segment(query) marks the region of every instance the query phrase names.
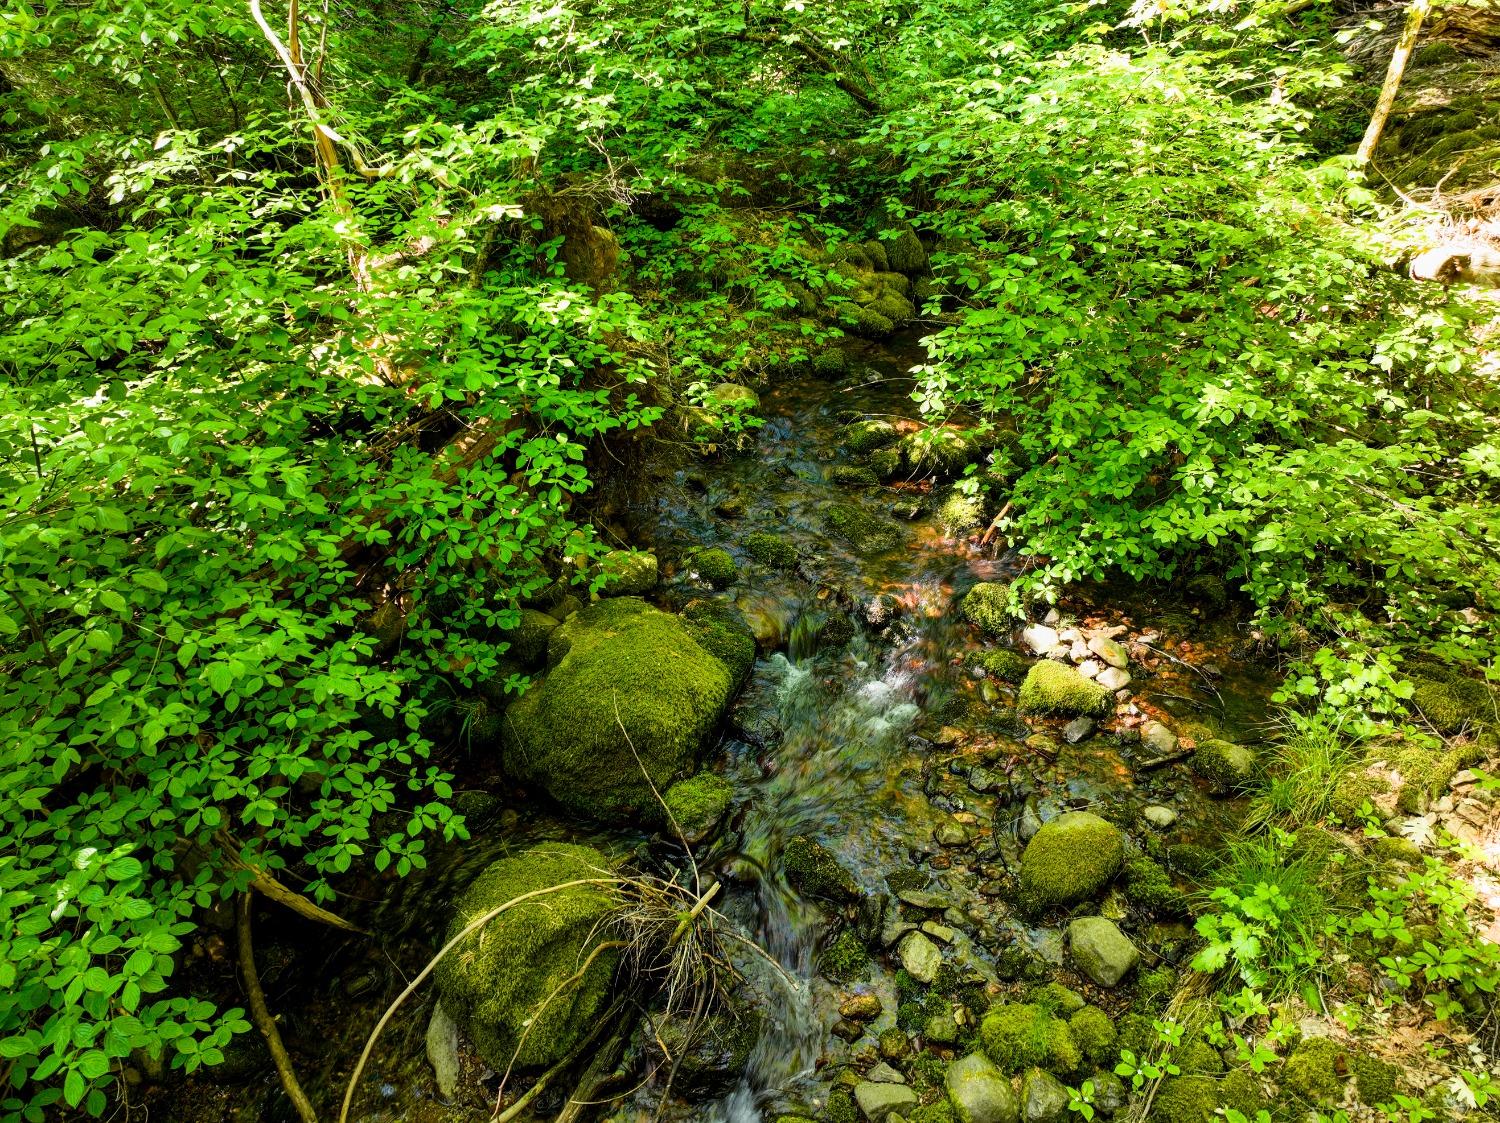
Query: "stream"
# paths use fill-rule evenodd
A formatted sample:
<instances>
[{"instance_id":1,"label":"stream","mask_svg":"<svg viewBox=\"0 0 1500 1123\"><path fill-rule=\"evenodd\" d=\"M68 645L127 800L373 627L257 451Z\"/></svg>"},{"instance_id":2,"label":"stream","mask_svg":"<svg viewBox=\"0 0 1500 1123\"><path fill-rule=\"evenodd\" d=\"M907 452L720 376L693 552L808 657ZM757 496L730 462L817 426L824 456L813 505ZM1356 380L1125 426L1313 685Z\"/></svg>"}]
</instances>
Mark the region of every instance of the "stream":
<instances>
[{"instance_id":1,"label":"stream","mask_svg":"<svg viewBox=\"0 0 1500 1123\"><path fill-rule=\"evenodd\" d=\"M736 1070L718 1074L712 1096L663 1102L657 1081L626 1094L622 1118L754 1123L781 1114L818 1115L840 1063L872 1053L878 1035L895 1024L897 1001L893 936L926 921L966 985L991 989L1068 975L1058 926L1030 926L1003 903L1022 845L1038 823L1067 808L1092 808L1141 838L1145 807L1166 808L1170 843L1213 845L1229 828L1230 810L1184 767L1137 771L1143 748L1130 726L1158 715L1206 737L1224 729L1250 735L1264 716L1270 678L1243 655L1245 638L1233 620L1173 600L1168 589L1084 589L1062 609L1062 619L1157 633L1152 648L1170 654L1139 668L1131 714L1073 745L1061 739L1061 722L1018 718L1011 688L974 670L965 658L990 644L965 622L954 606L974 583L1011 577L1022 560L950 534L937 513L946 488L922 481L852 488L834 480L835 470L856 463L840 446L844 427L853 415L915 423L907 370L915 351L865 345L855 352L851 375L836 384L808 378L779 383L760 392L763 424L747 453L664 468L620 519L638 547L654 550L664 563L658 601L672 609L711 593L692 571L691 551L708 545L730 550L741 572L726 593L752 624L762 653L708 765L730 778L738 792L728 828L696 855L700 867L727 887L717 906L781 966L764 972L764 1029ZM616 851L660 852L660 841L563 822L537 801L470 793L473 838L438 850L426 873L375 885L359 916L385 938L375 947L341 944L302 967L293 949L322 939L293 921L267 927L258 953L270 1000L304 1059L304 1077L321 1101L335 1104L368 1028L440 940L454 896L492 860L540 838L587 841ZM369 1121L484 1119L488 1111L442 1103L425 1056L430 993L392 1022L373 1058L355 1117ZM273 1075L260 1070L248 1083L187 1081L161 1119L293 1119ZM873 905L834 917L787 884L780 858L792 839L811 839L831 852ZM835 984L820 971L820 959L845 925L887 950L865 977ZM851 505L886 529L879 549L858 549L836 531L829 511ZM770 533L797 549L799 563L789 571L756 563L742 547L752 532ZM851 995L878 996L883 1011L855 1034L837 1009ZM555 1113L561 1103L542 1098L538 1114ZM1154 932L1159 946L1185 934Z\"/></svg>"}]
</instances>

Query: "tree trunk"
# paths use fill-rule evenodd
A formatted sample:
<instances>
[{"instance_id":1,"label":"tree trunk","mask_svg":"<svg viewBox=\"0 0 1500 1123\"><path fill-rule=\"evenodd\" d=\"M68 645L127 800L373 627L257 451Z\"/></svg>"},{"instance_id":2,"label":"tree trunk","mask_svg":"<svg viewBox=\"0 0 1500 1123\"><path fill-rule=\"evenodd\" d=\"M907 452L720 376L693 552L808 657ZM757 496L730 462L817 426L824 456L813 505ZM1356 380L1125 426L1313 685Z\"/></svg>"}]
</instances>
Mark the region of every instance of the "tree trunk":
<instances>
[{"instance_id":1,"label":"tree trunk","mask_svg":"<svg viewBox=\"0 0 1500 1123\"><path fill-rule=\"evenodd\" d=\"M1357 162L1360 167L1368 165L1378 144L1397 95L1404 72L1424 22L1432 6L1432 0L1412 0L1407 10L1405 24L1392 56L1377 103L1357 153Z\"/></svg>"}]
</instances>

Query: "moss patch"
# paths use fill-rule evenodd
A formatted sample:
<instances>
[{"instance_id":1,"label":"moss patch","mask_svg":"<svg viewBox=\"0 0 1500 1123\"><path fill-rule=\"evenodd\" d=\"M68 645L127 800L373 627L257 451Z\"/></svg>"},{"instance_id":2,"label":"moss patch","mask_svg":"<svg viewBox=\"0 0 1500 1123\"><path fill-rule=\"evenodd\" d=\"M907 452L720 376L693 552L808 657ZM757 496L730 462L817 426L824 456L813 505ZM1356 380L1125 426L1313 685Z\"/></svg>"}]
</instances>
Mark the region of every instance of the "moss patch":
<instances>
[{"instance_id":1,"label":"moss patch","mask_svg":"<svg viewBox=\"0 0 1500 1123\"><path fill-rule=\"evenodd\" d=\"M616 904L604 887L579 886L533 899L508 910L465 939L437 965L436 982L444 1006L490 1065L503 1070L514 1059L519 1068L539 1067L562 1059L593 1027L594 1019L604 1005L619 952L614 948L601 952L580 979L547 1001L608 936L606 922ZM574 845L545 844L490 865L460 897L448 932L450 938L487 912L526 893L572 881L610 876L608 859L595 849Z\"/></svg>"},{"instance_id":2,"label":"moss patch","mask_svg":"<svg viewBox=\"0 0 1500 1123\"><path fill-rule=\"evenodd\" d=\"M732 557L724 549L714 548L699 551L693 554L690 560L691 567L700 578L716 588L722 588L733 583L738 577L737 567Z\"/></svg>"},{"instance_id":3,"label":"moss patch","mask_svg":"<svg viewBox=\"0 0 1500 1123\"><path fill-rule=\"evenodd\" d=\"M981 667L989 674L1006 682L1014 684L1023 681L1031 666L1031 660L1016 652L1008 649L996 649L973 654L971 662Z\"/></svg>"},{"instance_id":4,"label":"moss patch","mask_svg":"<svg viewBox=\"0 0 1500 1123\"><path fill-rule=\"evenodd\" d=\"M1103 1010L1096 1006L1088 1005L1077 1011L1069 1019L1070 1030L1079 1048L1087 1059L1097 1064L1105 1064L1113 1060L1116 1054L1115 1043L1118 1035L1113 1022Z\"/></svg>"},{"instance_id":5,"label":"moss patch","mask_svg":"<svg viewBox=\"0 0 1500 1123\"><path fill-rule=\"evenodd\" d=\"M857 883L826 848L806 836L796 836L787 843L782 855L781 866L789 885L801 895L841 903L855 900L861 896Z\"/></svg>"},{"instance_id":6,"label":"moss patch","mask_svg":"<svg viewBox=\"0 0 1500 1123\"><path fill-rule=\"evenodd\" d=\"M754 665L757 649L752 630L741 612L731 604L721 600L703 599L690 602L683 611L682 617L688 629L702 648L721 661L731 672L735 689L742 685Z\"/></svg>"},{"instance_id":7,"label":"moss patch","mask_svg":"<svg viewBox=\"0 0 1500 1123\"><path fill-rule=\"evenodd\" d=\"M1110 882L1119 870L1124 857L1124 841L1120 830L1091 812L1066 812L1044 824L1028 844L1021 858L1020 883L1023 903L1034 909L1074 903L1092 898Z\"/></svg>"},{"instance_id":8,"label":"moss patch","mask_svg":"<svg viewBox=\"0 0 1500 1123\"><path fill-rule=\"evenodd\" d=\"M817 962L818 970L824 977L838 983L849 983L866 977L872 961L868 953L856 936L847 929L842 932L820 952Z\"/></svg>"},{"instance_id":9,"label":"moss patch","mask_svg":"<svg viewBox=\"0 0 1500 1123\"><path fill-rule=\"evenodd\" d=\"M1019 708L1023 713L1041 715L1106 717L1113 711L1114 697L1108 689L1084 677L1074 669L1052 660L1044 660L1032 665L1020 689Z\"/></svg>"},{"instance_id":10,"label":"moss patch","mask_svg":"<svg viewBox=\"0 0 1500 1123\"><path fill-rule=\"evenodd\" d=\"M1068 1023L1033 1004L1002 1004L991 1009L981 1022L980 1035L985 1052L1001 1071L1010 1075L1036 1065L1060 1075L1073 1073L1082 1066L1083 1055Z\"/></svg>"},{"instance_id":11,"label":"moss patch","mask_svg":"<svg viewBox=\"0 0 1500 1123\"><path fill-rule=\"evenodd\" d=\"M799 559L799 553L793 545L781 536L758 531L747 536L743 543L746 553L755 560L772 568L783 570L795 569Z\"/></svg>"},{"instance_id":12,"label":"moss patch","mask_svg":"<svg viewBox=\"0 0 1500 1123\"><path fill-rule=\"evenodd\" d=\"M995 637L1009 635L1014 623L1010 610L1009 586L996 582L981 582L973 587L964 597L961 607L963 618L986 634Z\"/></svg>"},{"instance_id":13,"label":"moss patch","mask_svg":"<svg viewBox=\"0 0 1500 1123\"><path fill-rule=\"evenodd\" d=\"M829 508L824 517L826 528L830 534L845 541L858 553L862 554L883 552L894 548L904 542L905 535L899 527L859 507L848 504L838 504Z\"/></svg>"},{"instance_id":14,"label":"moss patch","mask_svg":"<svg viewBox=\"0 0 1500 1123\"><path fill-rule=\"evenodd\" d=\"M677 783L667 790L664 801L674 820L690 841L704 836L722 820L732 802L734 789L727 779L711 773L702 773L697 776Z\"/></svg>"}]
</instances>

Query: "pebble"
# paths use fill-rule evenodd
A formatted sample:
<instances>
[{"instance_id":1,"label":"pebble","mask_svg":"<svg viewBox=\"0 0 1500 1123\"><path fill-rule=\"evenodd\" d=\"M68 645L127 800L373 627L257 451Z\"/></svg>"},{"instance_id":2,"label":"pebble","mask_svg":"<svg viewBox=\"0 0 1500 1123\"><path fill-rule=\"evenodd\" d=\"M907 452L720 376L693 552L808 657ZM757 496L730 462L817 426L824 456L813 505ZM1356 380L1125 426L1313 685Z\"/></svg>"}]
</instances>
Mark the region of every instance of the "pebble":
<instances>
[{"instance_id":1,"label":"pebble","mask_svg":"<svg viewBox=\"0 0 1500 1123\"><path fill-rule=\"evenodd\" d=\"M977 793L986 793L994 791L1003 786L1005 777L1001 774L981 766L975 766L968 774L968 786Z\"/></svg>"},{"instance_id":2,"label":"pebble","mask_svg":"<svg viewBox=\"0 0 1500 1123\"><path fill-rule=\"evenodd\" d=\"M1047 653L1058 644L1059 638L1056 630L1048 626L1033 624L1026 627L1022 632L1022 640L1035 654L1042 655Z\"/></svg>"},{"instance_id":3,"label":"pebble","mask_svg":"<svg viewBox=\"0 0 1500 1123\"><path fill-rule=\"evenodd\" d=\"M1178 737L1165 725L1158 721L1149 721L1141 727L1141 736L1144 743L1161 755L1165 755L1176 751L1178 746Z\"/></svg>"},{"instance_id":4,"label":"pebble","mask_svg":"<svg viewBox=\"0 0 1500 1123\"><path fill-rule=\"evenodd\" d=\"M1082 716L1071 720L1063 729L1063 737L1068 744L1076 744L1086 739L1093 734L1097 725L1092 717Z\"/></svg>"},{"instance_id":5,"label":"pebble","mask_svg":"<svg viewBox=\"0 0 1500 1123\"><path fill-rule=\"evenodd\" d=\"M1055 608L1051 608L1046 614L1043 619L1044 624L1055 625L1060 623L1062 619L1061 613Z\"/></svg>"},{"instance_id":6,"label":"pebble","mask_svg":"<svg viewBox=\"0 0 1500 1123\"><path fill-rule=\"evenodd\" d=\"M1114 640L1101 635L1097 635L1088 641L1088 650L1113 667L1123 669L1129 665L1129 659L1128 654L1123 646Z\"/></svg>"},{"instance_id":7,"label":"pebble","mask_svg":"<svg viewBox=\"0 0 1500 1123\"><path fill-rule=\"evenodd\" d=\"M845 1018L862 1021L874 1020L883 1011L883 1004L880 998L873 994L852 995L839 1006L839 1014Z\"/></svg>"},{"instance_id":8,"label":"pebble","mask_svg":"<svg viewBox=\"0 0 1500 1123\"><path fill-rule=\"evenodd\" d=\"M920 909L940 910L947 908L949 901L946 895L928 890L902 889L897 894L899 900L904 903Z\"/></svg>"},{"instance_id":9,"label":"pebble","mask_svg":"<svg viewBox=\"0 0 1500 1123\"><path fill-rule=\"evenodd\" d=\"M1081 663L1090 657L1090 646L1081 639L1075 639L1069 644L1068 657L1073 663Z\"/></svg>"},{"instance_id":10,"label":"pebble","mask_svg":"<svg viewBox=\"0 0 1500 1123\"><path fill-rule=\"evenodd\" d=\"M884 1084L872 1081L865 1081L855 1085L854 1094L861 1111L869 1123L882 1123L895 1113L915 1107L917 1103L917 1096L910 1088L899 1084Z\"/></svg>"},{"instance_id":11,"label":"pebble","mask_svg":"<svg viewBox=\"0 0 1500 1123\"><path fill-rule=\"evenodd\" d=\"M1143 812L1143 817L1154 827L1164 830L1172 826L1179 817L1177 812L1170 808L1160 805L1153 804L1146 807Z\"/></svg>"},{"instance_id":12,"label":"pebble","mask_svg":"<svg viewBox=\"0 0 1500 1123\"><path fill-rule=\"evenodd\" d=\"M963 824L949 820L938 825L934 832L934 839L939 845L947 847L957 847L967 845L971 840L970 831Z\"/></svg>"},{"instance_id":13,"label":"pebble","mask_svg":"<svg viewBox=\"0 0 1500 1123\"><path fill-rule=\"evenodd\" d=\"M866 1078L873 1082L891 1084L903 1084L907 1082L905 1077L887 1062L882 1061L876 1063L866 1074Z\"/></svg>"},{"instance_id":14,"label":"pebble","mask_svg":"<svg viewBox=\"0 0 1500 1123\"><path fill-rule=\"evenodd\" d=\"M1133 680L1129 672L1120 668L1110 666L1101 668L1095 679L1099 684L1112 691L1118 691L1124 688Z\"/></svg>"}]
</instances>

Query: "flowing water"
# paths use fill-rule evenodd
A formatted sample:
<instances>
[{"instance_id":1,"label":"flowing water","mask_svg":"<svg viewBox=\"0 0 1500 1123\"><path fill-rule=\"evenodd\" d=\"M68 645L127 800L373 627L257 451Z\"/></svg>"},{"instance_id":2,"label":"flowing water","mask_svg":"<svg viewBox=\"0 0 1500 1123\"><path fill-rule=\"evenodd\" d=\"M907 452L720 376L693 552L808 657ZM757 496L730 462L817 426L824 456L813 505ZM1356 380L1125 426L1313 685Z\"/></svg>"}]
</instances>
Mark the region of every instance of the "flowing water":
<instances>
[{"instance_id":1,"label":"flowing water","mask_svg":"<svg viewBox=\"0 0 1500 1123\"><path fill-rule=\"evenodd\" d=\"M867 980L838 986L818 974L819 953L844 924L858 928L865 944L887 942L913 891L939 894L947 909L918 911L949 931L944 956L971 980L995 984L999 959L1018 948L1058 968L1063 958L1056 928L1032 928L1010 915L995 889L1014 869L1025 823L1070 807L1094 806L1118 823L1137 822L1146 803L1166 803L1180 815L1174 838L1210 841L1223 830L1221 809L1182 768L1133 773L1130 738L1099 735L1072 746L1055 737L1057 723L1020 722L1007 689L972 672L964 657L985 644L954 608L975 582L1010 577L1017 562L947 533L936 513L943 494L924 481L852 489L834 481L835 469L855 463L840 445L851 412L915 425L906 371L914 355L867 348L845 382L792 381L761 392L764 423L748 453L669 469L623 517L629 538L663 558L665 579L658 596L670 608L712 594L692 572L692 550L722 545L740 562L740 577L728 593L756 630L763 654L731 715L713 767L732 779L739 794L730 827L697 860L729 887L722 910L780 965L780 974L745 963L765 994L765 1027L741 1071L726 1073L717 1099L661 1104L660 1088L650 1083L627 1099L626 1114L721 1123L754 1123L782 1111L815 1115L828 1091L819 1074L872 1044L832 1035L840 999L856 991L880 995L886 1011L868 1027L872 1035L895 1024L894 972L877 964ZM440 940L453 897L494 858L539 838L570 838L621 850L660 847L645 837L583 829L522 798L496 820L478 820L473 840L439 850L426 874L371 888L372 901L360 916L384 943L341 942L309 970L290 958L279 977L275 942L260 952L267 986L289 1039L326 1042L303 1075L321 1100L334 1103L368 1026ZM392 1022L374 1059L357 1118L372 1121L484 1118L440 1104L422 1044L431 999ZM1182 661L1165 660L1136 686L1145 712L1240 730L1261 711L1265 684L1242 662L1220 683L1185 669L1187 647ZM784 846L799 835L827 847L874 905L833 917L789 888L779 865ZM1098 592L1075 608L1090 621L1144 627L1161 615L1163 637L1193 628L1221 638L1200 641L1191 661L1209 658L1233 640L1233 624L1191 619L1182 606L1138 590ZM222 1112L208 1095L164 1118L273 1120L289 1116L273 1077L261 1074L257 1097L227 1096ZM852 505L890 535L878 549L857 549L834 529L831 511ZM755 563L743 546L758 531L796 547L800 562L789 572ZM322 935L293 930L283 937L287 947Z\"/></svg>"}]
</instances>

